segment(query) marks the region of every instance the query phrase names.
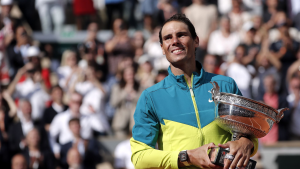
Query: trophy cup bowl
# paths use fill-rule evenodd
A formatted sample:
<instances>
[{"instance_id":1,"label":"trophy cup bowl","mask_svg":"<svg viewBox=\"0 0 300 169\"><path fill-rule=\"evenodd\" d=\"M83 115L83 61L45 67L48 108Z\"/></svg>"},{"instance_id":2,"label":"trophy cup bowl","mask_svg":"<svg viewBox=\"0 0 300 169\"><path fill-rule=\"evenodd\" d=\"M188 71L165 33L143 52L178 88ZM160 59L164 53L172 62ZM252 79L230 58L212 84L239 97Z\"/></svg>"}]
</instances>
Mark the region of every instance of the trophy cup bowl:
<instances>
[{"instance_id":1,"label":"trophy cup bowl","mask_svg":"<svg viewBox=\"0 0 300 169\"><path fill-rule=\"evenodd\" d=\"M213 89L211 91L213 100L215 104L215 120L218 126L232 134L232 141L238 140L240 137L255 138L259 138L263 137L268 134L272 127L275 122L278 123L283 117L283 112L289 109L285 108L277 110L263 103L241 96L235 94L227 93L220 92L219 87L217 82L214 81L210 83L213 85ZM215 164L222 165L224 164L219 159L225 158L220 156L221 153L227 153L230 151L219 148L221 149L216 151L219 155L215 155L213 156L220 158L212 160ZM256 162L251 159L247 168L248 169L255 167Z\"/></svg>"},{"instance_id":2,"label":"trophy cup bowl","mask_svg":"<svg viewBox=\"0 0 300 169\"><path fill-rule=\"evenodd\" d=\"M283 112L289 109L285 108L277 110L263 103L241 96L235 94L227 93L220 92L217 82L211 82L213 86L212 92L212 98L215 104L215 119L218 125L225 130L233 134L232 139L233 141L239 139L239 137L243 136L259 138L263 137L268 134L272 127L275 122L278 123L283 117Z\"/></svg>"}]
</instances>

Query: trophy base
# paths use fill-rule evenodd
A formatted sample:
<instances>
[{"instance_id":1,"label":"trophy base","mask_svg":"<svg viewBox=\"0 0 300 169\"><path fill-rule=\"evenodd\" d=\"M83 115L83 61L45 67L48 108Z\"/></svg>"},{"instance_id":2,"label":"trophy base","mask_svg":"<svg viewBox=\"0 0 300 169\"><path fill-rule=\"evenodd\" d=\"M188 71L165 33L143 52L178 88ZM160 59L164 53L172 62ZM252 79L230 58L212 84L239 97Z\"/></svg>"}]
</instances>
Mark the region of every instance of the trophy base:
<instances>
[{"instance_id":1,"label":"trophy base","mask_svg":"<svg viewBox=\"0 0 300 169\"><path fill-rule=\"evenodd\" d=\"M209 155L210 159L213 164L218 165L222 167L224 167L224 162L225 156L228 152L229 154L229 150L223 148L217 147L213 148L212 148ZM255 161L251 159L250 158L248 165L244 168L247 169L255 169L256 163L256 161ZM237 169L237 167L235 168Z\"/></svg>"}]
</instances>

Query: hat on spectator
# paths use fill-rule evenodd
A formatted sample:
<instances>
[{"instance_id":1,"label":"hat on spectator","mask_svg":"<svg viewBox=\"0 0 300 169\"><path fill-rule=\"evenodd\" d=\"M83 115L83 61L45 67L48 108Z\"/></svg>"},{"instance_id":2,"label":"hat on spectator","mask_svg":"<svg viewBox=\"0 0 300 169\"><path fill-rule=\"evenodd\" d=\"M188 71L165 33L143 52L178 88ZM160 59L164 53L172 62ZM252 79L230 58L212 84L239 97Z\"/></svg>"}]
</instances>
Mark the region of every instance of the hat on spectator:
<instances>
[{"instance_id":1,"label":"hat on spectator","mask_svg":"<svg viewBox=\"0 0 300 169\"><path fill-rule=\"evenodd\" d=\"M151 64L151 60L149 55L145 54L141 56L138 60L138 64L143 64L147 62L150 62Z\"/></svg>"},{"instance_id":2,"label":"hat on spectator","mask_svg":"<svg viewBox=\"0 0 300 169\"><path fill-rule=\"evenodd\" d=\"M13 4L13 0L1 0L1 5L12 5Z\"/></svg>"},{"instance_id":3,"label":"hat on spectator","mask_svg":"<svg viewBox=\"0 0 300 169\"><path fill-rule=\"evenodd\" d=\"M35 46L30 46L27 51L27 57L41 57L40 51L39 48L38 48Z\"/></svg>"},{"instance_id":4,"label":"hat on spectator","mask_svg":"<svg viewBox=\"0 0 300 169\"><path fill-rule=\"evenodd\" d=\"M253 22L249 21L249 22L244 23L242 27L246 32L251 31L255 31L256 29L255 30Z\"/></svg>"}]
</instances>

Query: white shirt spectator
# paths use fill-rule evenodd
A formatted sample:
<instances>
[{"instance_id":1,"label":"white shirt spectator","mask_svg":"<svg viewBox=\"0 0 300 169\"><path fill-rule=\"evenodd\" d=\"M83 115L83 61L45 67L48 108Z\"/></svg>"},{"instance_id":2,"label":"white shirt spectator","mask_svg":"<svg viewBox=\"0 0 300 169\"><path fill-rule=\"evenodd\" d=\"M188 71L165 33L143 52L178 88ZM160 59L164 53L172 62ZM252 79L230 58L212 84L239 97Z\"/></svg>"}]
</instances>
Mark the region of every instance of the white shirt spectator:
<instances>
[{"instance_id":1,"label":"white shirt spectator","mask_svg":"<svg viewBox=\"0 0 300 169\"><path fill-rule=\"evenodd\" d=\"M52 108L58 113L62 113L64 110L64 106L60 106L60 105L54 102L52 104Z\"/></svg>"},{"instance_id":2,"label":"white shirt spectator","mask_svg":"<svg viewBox=\"0 0 300 169\"><path fill-rule=\"evenodd\" d=\"M105 96L103 92L98 88L94 86L91 82L87 81L83 81L85 82L77 83L77 85L76 83L75 90L83 96L83 100L82 104L80 108L80 111L82 115L88 115L95 114L102 126L104 126L106 132L107 131L110 129L105 112Z\"/></svg>"},{"instance_id":3,"label":"white shirt spectator","mask_svg":"<svg viewBox=\"0 0 300 169\"><path fill-rule=\"evenodd\" d=\"M168 68L170 64L166 58L163 54L160 44L157 40L157 42L152 41L154 40L148 39L150 40L147 40L144 46L145 53L146 53L152 62L152 63L154 70L159 71L157 70L166 69L164 70L168 69Z\"/></svg>"},{"instance_id":4,"label":"white shirt spectator","mask_svg":"<svg viewBox=\"0 0 300 169\"><path fill-rule=\"evenodd\" d=\"M61 144L65 144L73 140L74 138L72 133L69 127L69 120L73 119L72 118L72 115L69 109L64 112L56 115L51 123L49 131L51 139L53 142L50 143L54 144L52 146L54 153L58 153L60 150L60 145L56 144L54 140L59 136L59 143ZM82 138L86 139L90 139L92 136L92 131L94 130L100 132L104 132L105 128L100 124L102 124L96 114L94 114L87 116L82 115L78 118L80 119L81 133Z\"/></svg>"},{"instance_id":5,"label":"white shirt spectator","mask_svg":"<svg viewBox=\"0 0 300 169\"><path fill-rule=\"evenodd\" d=\"M236 33L231 33L228 37L224 37L221 31L219 30L213 31L209 39L208 46L208 53L214 55L216 55L225 56L224 60L227 61L231 59L226 57L228 57L228 55L232 54L236 47L239 45L240 41L239 35Z\"/></svg>"},{"instance_id":6,"label":"white shirt spectator","mask_svg":"<svg viewBox=\"0 0 300 169\"><path fill-rule=\"evenodd\" d=\"M123 141L117 145L116 149L115 150L114 157L115 155L115 168L119 168L134 169L134 167L131 161L131 157L132 153L131 150L130 141L129 139L124 141Z\"/></svg>"},{"instance_id":7,"label":"white shirt spectator","mask_svg":"<svg viewBox=\"0 0 300 169\"><path fill-rule=\"evenodd\" d=\"M83 101L81 106L80 111L83 115L88 115L94 113L92 110L93 108L95 112L100 113L98 112L102 113L104 112L103 107L104 109L104 93L99 89L93 85L94 84L88 81L84 81L84 82L77 83L75 87L75 90L83 96Z\"/></svg>"},{"instance_id":8,"label":"white shirt spectator","mask_svg":"<svg viewBox=\"0 0 300 169\"><path fill-rule=\"evenodd\" d=\"M67 78L71 75L72 71L71 67L67 66L62 66L57 69L58 79L59 77L59 83L58 81L59 86L63 88L66 91L70 85L74 83L77 78L76 74L73 75L70 80L68 84L66 84Z\"/></svg>"},{"instance_id":9,"label":"white shirt spectator","mask_svg":"<svg viewBox=\"0 0 300 169\"><path fill-rule=\"evenodd\" d=\"M237 84L237 85L241 92L244 97L251 98L250 85L252 77L251 76L250 72L247 67L238 63L231 63L228 68L226 73L227 75L228 76L234 79Z\"/></svg>"},{"instance_id":10,"label":"white shirt spectator","mask_svg":"<svg viewBox=\"0 0 300 169\"><path fill-rule=\"evenodd\" d=\"M291 5L292 11L291 11L294 17L296 15L300 12L300 1L298 0L291 0Z\"/></svg>"},{"instance_id":11,"label":"white shirt spectator","mask_svg":"<svg viewBox=\"0 0 300 169\"><path fill-rule=\"evenodd\" d=\"M34 83L31 78L27 78L25 81L17 84L16 87L14 94L14 97L21 99L27 99L30 101L32 108L32 119L34 120L38 120L42 118L44 110L46 107L46 102L50 100L50 98L48 94L43 90L41 84L39 83Z\"/></svg>"},{"instance_id":12,"label":"white shirt spectator","mask_svg":"<svg viewBox=\"0 0 300 169\"><path fill-rule=\"evenodd\" d=\"M25 120L21 120L21 125L24 136L26 137L26 136L34 127L33 122L31 121L26 122Z\"/></svg>"}]
</instances>

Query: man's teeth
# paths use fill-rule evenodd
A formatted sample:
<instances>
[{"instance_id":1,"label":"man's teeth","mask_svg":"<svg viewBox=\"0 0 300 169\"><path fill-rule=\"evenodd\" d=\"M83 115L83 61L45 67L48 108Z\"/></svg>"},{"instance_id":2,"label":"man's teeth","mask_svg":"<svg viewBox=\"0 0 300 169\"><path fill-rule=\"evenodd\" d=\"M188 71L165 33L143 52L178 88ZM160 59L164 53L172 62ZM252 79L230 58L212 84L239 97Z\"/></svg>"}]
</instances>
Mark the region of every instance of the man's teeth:
<instances>
[{"instance_id":1,"label":"man's teeth","mask_svg":"<svg viewBox=\"0 0 300 169\"><path fill-rule=\"evenodd\" d=\"M177 53L183 51L180 49L176 50L174 50L173 53Z\"/></svg>"}]
</instances>

